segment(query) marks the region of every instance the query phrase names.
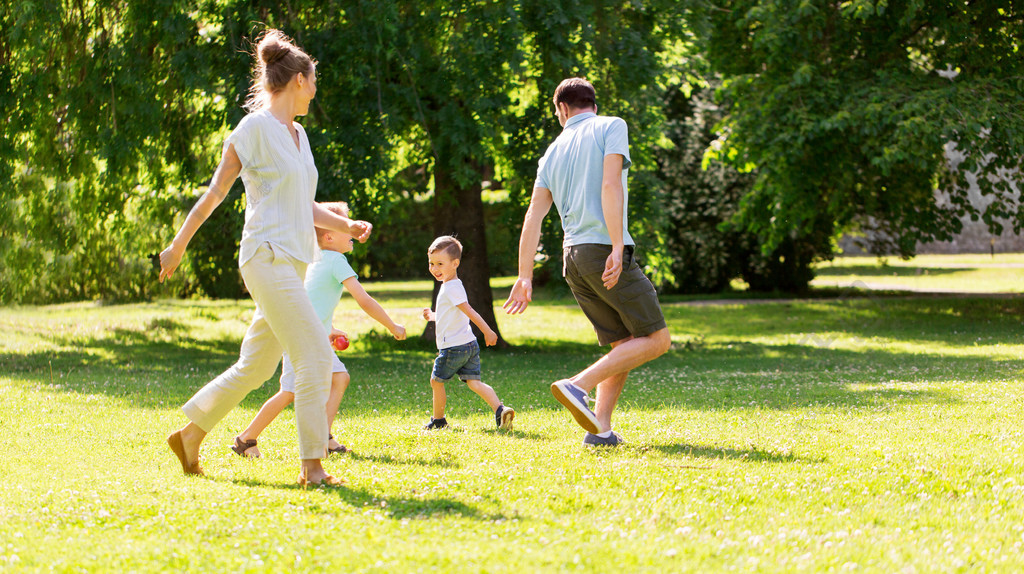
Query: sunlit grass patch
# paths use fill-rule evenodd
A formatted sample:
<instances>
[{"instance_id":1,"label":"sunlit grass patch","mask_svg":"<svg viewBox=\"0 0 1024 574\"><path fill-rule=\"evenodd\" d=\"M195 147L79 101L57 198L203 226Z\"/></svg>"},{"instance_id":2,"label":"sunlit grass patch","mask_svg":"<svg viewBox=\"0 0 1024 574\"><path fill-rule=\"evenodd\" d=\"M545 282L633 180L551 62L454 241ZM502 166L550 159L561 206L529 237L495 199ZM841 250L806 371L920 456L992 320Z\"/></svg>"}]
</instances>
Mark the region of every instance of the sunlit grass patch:
<instances>
[{"instance_id":1,"label":"sunlit grass patch","mask_svg":"<svg viewBox=\"0 0 1024 574\"><path fill-rule=\"evenodd\" d=\"M184 421L180 404L233 361L253 306L248 302L171 302L101 307L88 304L0 309L0 477L0 570L407 571L446 569L500 571L1014 571L1024 567L1024 463L1024 334L1019 330L1024 304L1016 299L842 299L767 304L665 305L674 346L665 356L632 372L613 422L627 442L619 449L584 449L582 431L550 395L549 384L586 366L603 352L584 316L571 304L536 305L520 316L497 315L510 349L483 349L483 377L517 413L515 432L498 432L484 403L461 383L449 384L449 431L421 431L429 415L433 341L394 342L345 298L334 320L353 336L353 346L341 354L353 377L334 432L355 451L325 464L349 483L339 490L299 489L295 413L289 409L260 437L261 460L243 460L227 448L277 386L273 379L254 392L211 433L202 451L207 478L185 478L163 440ZM417 337L424 324L412 302L429 300L429 281L392 290L404 295L383 301Z\"/></svg>"}]
</instances>

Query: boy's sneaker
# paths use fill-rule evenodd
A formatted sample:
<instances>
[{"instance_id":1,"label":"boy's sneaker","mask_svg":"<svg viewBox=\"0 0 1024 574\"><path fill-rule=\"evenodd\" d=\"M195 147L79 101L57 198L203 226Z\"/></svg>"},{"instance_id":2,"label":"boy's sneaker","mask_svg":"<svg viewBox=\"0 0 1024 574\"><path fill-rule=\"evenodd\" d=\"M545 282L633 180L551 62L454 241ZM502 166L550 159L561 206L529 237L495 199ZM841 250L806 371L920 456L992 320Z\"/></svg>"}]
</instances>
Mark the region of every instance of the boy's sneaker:
<instances>
[{"instance_id":1,"label":"boy's sneaker","mask_svg":"<svg viewBox=\"0 0 1024 574\"><path fill-rule=\"evenodd\" d=\"M495 410L495 420L497 428L507 430L513 430L513 421L515 416L515 412L512 408L501 405Z\"/></svg>"},{"instance_id":2,"label":"boy's sneaker","mask_svg":"<svg viewBox=\"0 0 1024 574\"><path fill-rule=\"evenodd\" d=\"M424 430L435 430L447 428L448 424L445 418L436 419L432 417L429 423L424 426Z\"/></svg>"},{"instance_id":3,"label":"boy's sneaker","mask_svg":"<svg viewBox=\"0 0 1024 574\"><path fill-rule=\"evenodd\" d=\"M588 406L590 399L586 392L567 380L563 380L551 384L551 390L556 399L571 412L578 424L591 433L601 433L596 415Z\"/></svg>"},{"instance_id":4,"label":"boy's sneaker","mask_svg":"<svg viewBox=\"0 0 1024 574\"><path fill-rule=\"evenodd\" d=\"M601 437L594 433L587 432L584 437L583 442L583 446L605 446L614 447L625 442L623 438L619 434L614 432L608 437Z\"/></svg>"}]
</instances>

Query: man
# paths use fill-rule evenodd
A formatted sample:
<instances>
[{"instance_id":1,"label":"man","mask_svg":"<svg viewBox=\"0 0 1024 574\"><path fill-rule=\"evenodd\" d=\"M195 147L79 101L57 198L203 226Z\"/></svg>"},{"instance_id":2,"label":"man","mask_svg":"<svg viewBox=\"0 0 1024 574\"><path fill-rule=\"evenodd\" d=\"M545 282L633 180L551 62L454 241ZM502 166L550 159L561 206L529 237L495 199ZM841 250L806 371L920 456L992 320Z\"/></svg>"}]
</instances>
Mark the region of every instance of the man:
<instances>
[{"instance_id":1,"label":"man","mask_svg":"<svg viewBox=\"0 0 1024 574\"><path fill-rule=\"evenodd\" d=\"M583 78L563 79L553 97L555 114L564 130L542 156L520 240L518 278L504 307L508 314L523 313L532 299L533 260L539 244L542 222L553 203L557 208L563 226L564 275L581 308L594 327L601 345L610 345L612 350L580 373L551 385L552 392L587 432L583 444L615 446L623 442L621 435L612 431L611 416L630 370L664 354L672 344L654 287L633 259L634 243L627 231L627 171L630 164L627 127L621 118L597 115L596 96L593 86ZM589 409L589 392L596 388L595 410Z\"/></svg>"}]
</instances>

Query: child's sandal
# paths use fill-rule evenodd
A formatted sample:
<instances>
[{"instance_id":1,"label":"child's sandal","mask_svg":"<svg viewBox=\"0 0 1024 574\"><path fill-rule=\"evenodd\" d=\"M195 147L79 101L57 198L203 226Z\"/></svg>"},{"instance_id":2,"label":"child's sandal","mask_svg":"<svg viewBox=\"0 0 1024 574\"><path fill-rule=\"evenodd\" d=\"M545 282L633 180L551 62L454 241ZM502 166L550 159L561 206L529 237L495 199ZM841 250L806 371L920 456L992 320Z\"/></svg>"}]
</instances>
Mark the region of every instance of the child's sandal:
<instances>
[{"instance_id":1,"label":"child's sandal","mask_svg":"<svg viewBox=\"0 0 1024 574\"><path fill-rule=\"evenodd\" d=\"M343 444L339 443L339 447L333 448L328 447L328 454L343 454L351 451ZM334 440L335 438L332 433L329 437L329 440Z\"/></svg>"},{"instance_id":2,"label":"child's sandal","mask_svg":"<svg viewBox=\"0 0 1024 574\"><path fill-rule=\"evenodd\" d=\"M261 456L257 446L257 439L251 439L243 442L237 435L234 440L234 445L230 447L237 455L247 458L258 458Z\"/></svg>"}]
</instances>

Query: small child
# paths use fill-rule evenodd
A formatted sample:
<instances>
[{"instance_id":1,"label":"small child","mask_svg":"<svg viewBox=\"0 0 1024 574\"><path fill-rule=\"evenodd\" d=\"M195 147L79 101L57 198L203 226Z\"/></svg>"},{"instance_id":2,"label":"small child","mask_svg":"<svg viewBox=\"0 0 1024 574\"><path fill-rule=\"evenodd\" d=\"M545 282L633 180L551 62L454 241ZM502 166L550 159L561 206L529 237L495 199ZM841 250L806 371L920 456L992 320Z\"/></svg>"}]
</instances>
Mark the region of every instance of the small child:
<instances>
[{"instance_id":1,"label":"small child","mask_svg":"<svg viewBox=\"0 0 1024 574\"><path fill-rule=\"evenodd\" d=\"M397 340L405 340L406 332L404 326L395 323L376 300L371 297L360 284L357 275L343 254L353 251L353 239L350 234L335 232L320 228L315 228L318 243L321 250L321 259L310 265L305 278L305 287L318 317L322 320L332 342L337 338L346 334L333 328L332 318L344 288L350 293L364 312L387 328ZM289 357L285 353L280 381L280 391L265 403L247 428L235 438L232 450L241 456L250 457L259 457L260 453L257 447L257 437L294 399L295 374ZM350 381L350 377L343 363L333 354L331 388L326 406L326 413L329 430L332 425L344 393ZM348 206L345 202L321 203L324 208L348 218ZM343 453L348 451L347 447L336 440L331 433L328 444L328 454Z\"/></svg>"},{"instance_id":2,"label":"small child","mask_svg":"<svg viewBox=\"0 0 1024 574\"><path fill-rule=\"evenodd\" d=\"M463 285L456 275L462 252L462 246L458 240L448 235L436 238L428 250L429 270L435 279L442 282L437 298L436 313L428 308L423 309L423 318L428 321L436 321L436 341L439 352L433 367L431 378L433 416L424 429L429 430L446 428L448 424L445 418L446 396L444 384L456 374L494 410L496 426L501 429L512 430L515 412L512 408L504 406L490 386L481 382L480 351L478 343L470 325L470 319L482 331L488 347L497 343L497 335L470 305Z\"/></svg>"}]
</instances>

